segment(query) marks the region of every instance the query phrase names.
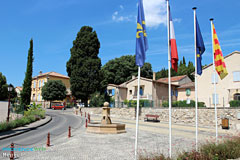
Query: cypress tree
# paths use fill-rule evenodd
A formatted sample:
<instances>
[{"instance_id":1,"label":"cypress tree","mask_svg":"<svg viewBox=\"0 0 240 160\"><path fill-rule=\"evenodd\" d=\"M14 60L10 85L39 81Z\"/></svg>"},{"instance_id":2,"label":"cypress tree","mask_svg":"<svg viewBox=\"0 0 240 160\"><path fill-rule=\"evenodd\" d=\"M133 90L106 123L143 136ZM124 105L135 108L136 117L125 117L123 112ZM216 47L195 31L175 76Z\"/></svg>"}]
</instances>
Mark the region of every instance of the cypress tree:
<instances>
[{"instance_id":1,"label":"cypress tree","mask_svg":"<svg viewBox=\"0 0 240 160\"><path fill-rule=\"evenodd\" d=\"M26 105L29 105L31 100L31 87L32 79L33 63L33 41L31 38L30 43L30 47L28 51L27 65L26 74L25 72L25 77L23 85L23 89L21 93L21 104L24 105L24 109L26 110Z\"/></svg>"},{"instance_id":2,"label":"cypress tree","mask_svg":"<svg viewBox=\"0 0 240 160\"><path fill-rule=\"evenodd\" d=\"M90 97L90 95L99 90L100 90L101 77L100 76L101 63L101 59L98 57L100 45L97 35L95 31L93 31L93 28L88 26L83 26L78 33L76 38L73 42L73 46L70 51L71 51L71 56L66 66L68 75L70 78L71 89L72 95L77 99L81 99L83 103L84 101L85 106L87 106L87 102Z\"/></svg>"}]
</instances>

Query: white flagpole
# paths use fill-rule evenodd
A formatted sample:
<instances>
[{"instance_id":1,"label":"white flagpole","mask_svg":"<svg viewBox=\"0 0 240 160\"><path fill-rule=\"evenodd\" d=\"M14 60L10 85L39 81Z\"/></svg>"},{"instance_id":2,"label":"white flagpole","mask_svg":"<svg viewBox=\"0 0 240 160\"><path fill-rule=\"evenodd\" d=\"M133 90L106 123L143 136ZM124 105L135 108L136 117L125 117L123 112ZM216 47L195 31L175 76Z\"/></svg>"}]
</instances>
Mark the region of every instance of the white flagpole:
<instances>
[{"instance_id":1,"label":"white flagpole","mask_svg":"<svg viewBox=\"0 0 240 160\"><path fill-rule=\"evenodd\" d=\"M216 134L216 145L218 142L218 127L217 116L217 112L216 101L217 103L216 98L217 98L216 93L216 74L215 67L214 52L214 47L213 32L213 18L210 19L211 23L211 27L212 39L212 48L213 62L213 66L214 82L214 102L215 114L215 118Z\"/></svg>"},{"instance_id":2,"label":"white flagpole","mask_svg":"<svg viewBox=\"0 0 240 160\"><path fill-rule=\"evenodd\" d=\"M170 48L170 26L169 22L170 24L169 18L170 20L169 13L169 0L167 0L167 22L168 38L168 76L169 92L169 156L171 159L172 151L172 131L171 116L171 63Z\"/></svg>"},{"instance_id":3,"label":"white flagpole","mask_svg":"<svg viewBox=\"0 0 240 160\"><path fill-rule=\"evenodd\" d=\"M196 128L195 134L196 138L196 142L194 143L196 143L195 148L196 146L196 152L198 149L198 94L197 79L197 49L196 34L196 9L198 8L194 7L193 9L194 13L194 38L195 54L195 122L196 127L195 130Z\"/></svg>"},{"instance_id":4,"label":"white flagpole","mask_svg":"<svg viewBox=\"0 0 240 160\"><path fill-rule=\"evenodd\" d=\"M137 156L138 144L138 135L139 121L139 104L140 92L139 94L140 88L140 67L138 67L138 82L137 97L137 106L136 121L136 129L135 144L135 160L137 160Z\"/></svg>"}]
</instances>

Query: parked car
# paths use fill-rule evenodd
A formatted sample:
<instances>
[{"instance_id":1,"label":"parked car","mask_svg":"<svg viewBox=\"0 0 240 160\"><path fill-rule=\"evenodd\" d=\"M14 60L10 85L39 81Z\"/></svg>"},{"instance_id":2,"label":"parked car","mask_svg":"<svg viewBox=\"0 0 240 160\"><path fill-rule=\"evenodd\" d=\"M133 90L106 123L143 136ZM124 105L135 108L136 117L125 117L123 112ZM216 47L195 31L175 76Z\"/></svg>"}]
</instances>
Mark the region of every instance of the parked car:
<instances>
[{"instance_id":1,"label":"parked car","mask_svg":"<svg viewBox=\"0 0 240 160\"><path fill-rule=\"evenodd\" d=\"M59 103L60 104L56 104L52 105L52 107L51 108L55 110L58 109L62 110L63 108L65 111L65 106L64 105Z\"/></svg>"}]
</instances>

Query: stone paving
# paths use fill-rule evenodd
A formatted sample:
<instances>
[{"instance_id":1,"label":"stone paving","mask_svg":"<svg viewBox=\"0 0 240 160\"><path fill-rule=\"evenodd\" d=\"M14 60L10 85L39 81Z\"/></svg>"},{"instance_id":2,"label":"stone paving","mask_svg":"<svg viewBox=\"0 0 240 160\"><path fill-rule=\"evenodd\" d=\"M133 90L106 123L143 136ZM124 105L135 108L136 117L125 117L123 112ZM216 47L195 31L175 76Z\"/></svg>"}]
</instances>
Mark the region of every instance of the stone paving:
<instances>
[{"instance_id":1,"label":"stone paving","mask_svg":"<svg viewBox=\"0 0 240 160\"><path fill-rule=\"evenodd\" d=\"M46 160L50 159L53 160L72 160L76 159L85 160L130 160L134 159L135 130L135 120L123 120L126 124L126 129L127 133L121 134L107 134L109 135L87 133L84 125L80 128L79 128L72 131L72 137L67 139L67 133L63 134L59 139L51 138L51 147L47 147L45 151L16 152L19 156L18 160ZM144 155L148 154L161 153L168 155L169 142L168 135L168 131L167 124L161 123L156 123L146 122L140 121L139 134L139 154ZM179 152L185 150L190 150L195 148L195 136L194 127L186 126L173 126L172 148L173 156ZM199 134L199 141L204 142L206 138L214 137L214 132L210 132L203 129ZM44 142L41 144L37 144L31 147L46 147ZM92 117L93 120L98 119L99 121L99 117ZM112 119L113 123L117 121L117 119ZM222 136L226 134L222 133L219 135Z\"/></svg>"}]
</instances>

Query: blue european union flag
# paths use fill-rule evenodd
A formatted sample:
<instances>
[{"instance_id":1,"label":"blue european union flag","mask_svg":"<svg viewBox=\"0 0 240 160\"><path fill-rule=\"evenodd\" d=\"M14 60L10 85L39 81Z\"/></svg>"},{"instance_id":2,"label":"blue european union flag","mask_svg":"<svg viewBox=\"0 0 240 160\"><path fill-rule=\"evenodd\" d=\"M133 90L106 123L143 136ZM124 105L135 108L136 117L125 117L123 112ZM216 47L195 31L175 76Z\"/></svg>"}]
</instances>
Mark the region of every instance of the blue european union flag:
<instances>
[{"instance_id":1,"label":"blue european union flag","mask_svg":"<svg viewBox=\"0 0 240 160\"><path fill-rule=\"evenodd\" d=\"M136 40L136 65L140 66L141 68L144 64L146 56L145 53L147 51L148 47L147 37L146 30L145 19L143 5L142 0L139 0L138 7L137 27Z\"/></svg>"},{"instance_id":2,"label":"blue european union flag","mask_svg":"<svg viewBox=\"0 0 240 160\"><path fill-rule=\"evenodd\" d=\"M196 42L197 58L197 74L200 75L202 74L202 62L201 64L202 58L202 54L204 53L205 49L204 43L203 40L200 29L197 19L197 16L196 19Z\"/></svg>"}]
</instances>

